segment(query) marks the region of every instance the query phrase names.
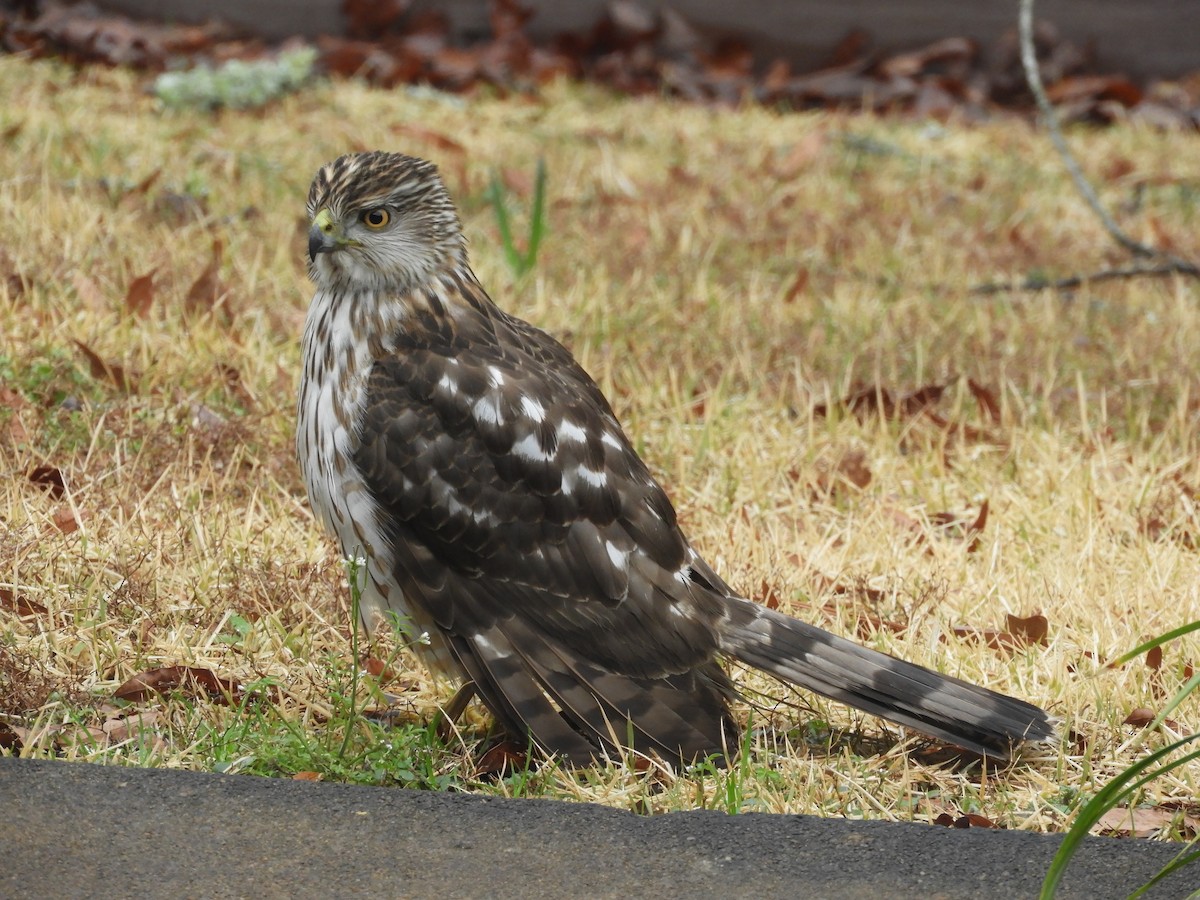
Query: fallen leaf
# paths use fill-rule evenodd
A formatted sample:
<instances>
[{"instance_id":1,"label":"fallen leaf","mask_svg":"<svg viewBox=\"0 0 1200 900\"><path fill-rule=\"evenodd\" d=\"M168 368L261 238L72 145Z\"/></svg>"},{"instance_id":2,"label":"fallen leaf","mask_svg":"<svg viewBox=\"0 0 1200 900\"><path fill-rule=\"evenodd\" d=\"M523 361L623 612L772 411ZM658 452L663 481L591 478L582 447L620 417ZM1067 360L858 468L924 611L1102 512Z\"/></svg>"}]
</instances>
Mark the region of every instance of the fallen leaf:
<instances>
[{"instance_id":1,"label":"fallen leaf","mask_svg":"<svg viewBox=\"0 0 1200 900\"><path fill-rule=\"evenodd\" d=\"M1161 669L1163 657L1163 650L1161 645L1157 645L1146 652L1144 663L1147 667L1156 672Z\"/></svg>"},{"instance_id":2,"label":"fallen leaf","mask_svg":"<svg viewBox=\"0 0 1200 900\"><path fill-rule=\"evenodd\" d=\"M186 294L184 304L185 311L190 315L209 313L226 306L228 292L219 275L223 254L223 244L220 239L213 239L210 258L205 268L193 283Z\"/></svg>"},{"instance_id":3,"label":"fallen leaf","mask_svg":"<svg viewBox=\"0 0 1200 900\"><path fill-rule=\"evenodd\" d=\"M154 285L153 281L156 269L133 279L127 290L125 301L125 308L128 313L139 318L144 318L148 316L154 297Z\"/></svg>"},{"instance_id":4,"label":"fallen leaf","mask_svg":"<svg viewBox=\"0 0 1200 900\"><path fill-rule=\"evenodd\" d=\"M363 660L363 667L368 674L378 680L380 684L386 684L391 682L397 678L396 673L383 661L374 656L370 656Z\"/></svg>"},{"instance_id":5,"label":"fallen leaf","mask_svg":"<svg viewBox=\"0 0 1200 900\"><path fill-rule=\"evenodd\" d=\"M1179 810L1163 806L1129 808L1119 807L1111 809L1103 813L1091 830L1095 834L1102 834L1140 838L1150 838L1158 836L1168 829L1178 829L1193 837L1200 828L1200 818L1186 814L1181 814Z\"/></svg>"},{"instance_id":6,"label":"fallen leaf","mask_svg":"<svg viewBox=\"0 0 1200 900\"><path fill-rule=\"evenodd\" d=\"M1020 646L1029 647L1034 646L1045 647L1050 633L1050 620L1044 616L1036 613L1023 619L1010 613L1005 617L1009 633Z\"/></svg>"},{"instance_id":7,"label":"fallen leaf","mask_svg":"<svg viewBox=\"0 0 1200 900\"><path fill-rule=\"evenodd\" d=\"M1025 646L1034 645L1045 646L1048 642L1048 620L1044 615L1036 614L1024 618L1009 614L1006 617L1007 629L1018 643Z\"/></svg>"},{"instance_id":8,"label":"fallen leaf","mask_svg":"<svg viewBox=\"0 0 1200 900\"><path fill-rule=\"evenodd\" d=\"M797 272L795 277L784 296L783 303L790 304L794 302L805 293L809 282L809 270L802 266Z\"/></svg>"},{"instance_id":9,"label":"fallen leaf","mask_svg":"<svg viewBox=\"0 0 1200 900\"><path fill-rule=\"evenodd\" d=\"M780 596L776 588L768 582L766 578L762 578L759 590L752 599L772 610L777 610L780 605Z\"/></svg>"},{"instance_id":10,"label":"fallen leaf","mask_svg":"<svg viewBox=\"0 0 1200 900\"><path fill-rule=\"evenodd\" d=\"M113 693L116 698L133 702L148 700L155 695L164 696L178 691L194 697L202 694L211 700L226 705L240 700L242 691L241 686L233 680L222 678L207 668L177 665L148 670L131 677Z\"/></svg>"},{"instance_id":11,"label":"fallen leaf","mask_svg":"<svg viewBox=\"0 0 1200 900\"><path fill-rule=\"evenodd\" d=\"M969 390L986 417L994 423L999 423L1001 419L1000 405L993 391L972 379L968 378L967 382Z\"/></svg>"},{"instance_id":12,"label":"fallen leaf","mask_svg":"<svg viewBox=\"0 0 1200 900\"><path fill-rule=\"evenodd\" d=\"M477 776L484 776L488 775L497 776L522 770L527 766L527 758L523 746L509 740L505 740L494 745L483 754L476 764L475 768Z\"/></svg>"},{"instance_id":13,"label":"fallen leaf","mask_svg":"<svg viewBox=\"0 0 1200 900\"><path fill-rule=\"evenodd\" d=\"M136 381L126 372L125 368L117 364L105 361L87 345L80 341L74 339L73 342L84 356L88 364L90 373L94 378L107 380L123 392L130 393L136 390Z\"/></svg>"},{"instance_id":14,"label":"fallen leaf","mask_svg":"<svg viewBox=\"0 0 1200 900\"><path fill-rule=\"evenodd\" d=\"M1135 709L1123 720L1123 724L1125 724L1140 728L1146 728L1156 719L1156 714L1152 709L1141 707Z\"/></svg>"},{"instance_id":15,"label":"fallen leaf","mask_svg":"<svg viewBox=\"0 0 1200 900\"><path fill-rule=\"evenodd\" d=\"M156 710L148 710L132 714L119 712L106 719L101 726L102 731L111 743L120 743L135 738L146 736L159 740L158 735L153 732L153 728L161 723L162 717L160 712Z\"/></svg>"},{"instance_id":16,"label":"fallen leaf","mask_svg":"<svg viewBox=\"0 0 1200 900\"><path fill-rule=\"evenodd\" d=\"M52 517L53 526L64 535L73 533L79 529L80 523L74 509L67 505L62 505L55 510Z\"/></svg>"},{"instance_id":17,"label":"fallen leaf","mask_svg":"<svg viewBox=\"0 0 1200 900\"><path fill-rule=\"evenodd\" d=\"M302 771L296 773L292 776L292 780L298 781L315 782L323 781L323 774L315 771Z\"/></svg>"},{"instance_id":18,"label":"fallen leaf","mask_svg":"<svg viewBox=\"0 0 1200 900\"><path fill-rule=\"evenodd\" d=\"M29 481L45 490L55 499L61 499L65 492L65 481L61 471L57 466L42 465L34 468L28 475Z\"/></svg>"},{"instance_id":19,"label":"fallen leaf","mask_svg":"<svg viewBox=\"0 0 1200 900\"><path fill-rule=\"evenodd\" d=\"M988 818L982 815L974 813L969 813L959 817L953 822L953 827L961 829L970 828L999 828L997 824Z\"/></svg>"},{"instance_id":20,"label":"fallen leaf","mask_svg":"<svg viewBox=\"0 0 1200 900\"><path fill-rule=\"evenodd\" d=\"M818 474L810 486L818 493L824 495L834 495L840 486L847 485L860 490L866 488L872 480L872 472L866 461L866 453L861 450L851 450L843 453L832 466L825 464L818 464Z\"/></svg>"},{"instance_id":21,"label":"fallen leaf","mask_svg":"<svg viewBox=\"0 0 1200 900\"><path fill-rule=\"evenodd\" d=\"M48 608L8 588L0 588L0 609L4 609L20 617L48 615Z\"/></svg>"}]
</instances>

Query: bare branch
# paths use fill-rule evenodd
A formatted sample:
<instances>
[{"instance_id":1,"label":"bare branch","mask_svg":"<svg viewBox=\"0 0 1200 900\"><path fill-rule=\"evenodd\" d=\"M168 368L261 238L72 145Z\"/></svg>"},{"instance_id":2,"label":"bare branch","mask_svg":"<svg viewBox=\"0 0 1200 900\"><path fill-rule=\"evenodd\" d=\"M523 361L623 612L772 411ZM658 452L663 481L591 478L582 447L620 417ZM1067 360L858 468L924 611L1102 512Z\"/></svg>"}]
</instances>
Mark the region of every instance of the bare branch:
<instances>
[{"instance_id":1,"label":"bare branch","mask_svg":"<svg viewBox=\"0 0 1200 900\"><path fill-rule=\"evenodd\" d=\"M1033 94L1051 137L1078 191L1115 241L1137 257L1163 259L1171 272L1200 276L1200 269L1194 264L1154 247L1135 240L1122 229L1103 206L1093 188L1083 173L1066 142L1057 115L1046 94L1037 62L1033 33L1033 14L1034 0L1020 0L1019 17L1019 31L1021 58L1027 82ZM1165 274L1157 268L1145 270L1144 274ZM1130 274L1143 274L1139 271L1128 270ZM1098 280L1096 276L1079 280Z\"/></svg>"}]
</instances>

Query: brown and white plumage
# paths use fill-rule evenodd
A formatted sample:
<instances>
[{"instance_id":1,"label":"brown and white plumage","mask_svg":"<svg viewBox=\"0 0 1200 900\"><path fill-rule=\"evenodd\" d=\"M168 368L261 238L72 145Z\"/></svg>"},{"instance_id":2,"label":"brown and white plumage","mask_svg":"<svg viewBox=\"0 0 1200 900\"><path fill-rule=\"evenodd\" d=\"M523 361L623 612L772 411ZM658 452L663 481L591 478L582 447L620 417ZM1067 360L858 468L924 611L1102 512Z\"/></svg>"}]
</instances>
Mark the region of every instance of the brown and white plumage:
<instances>
[{"instance_id":1,"label":"brown and white plumage","mask_svg":"<svg viewBox=\"0 0 1200 900\"><path fill-rule=\"evenodd\" d=\"M692 549L678 527L672 504L631 446L599 388L558 341L494 306L469 268L458 216L433 164L401 154L371 153L343 156L319 170L308 198L310 273L317 287L304 333L297 448L313 508L348 556L364 558L363 613L368 625L391 616L412 635L428 634L427 657L437 670L472 681L495 717L513 733L580 764L624 745L684 762L737 744L728 703L737 694L718 661L734 658L798 685L976 752L1006 757L1017 742L1049 738L1053 730L1046 714L1032 705L884 655L738 597Z\"/></svg>"}]
</instances>

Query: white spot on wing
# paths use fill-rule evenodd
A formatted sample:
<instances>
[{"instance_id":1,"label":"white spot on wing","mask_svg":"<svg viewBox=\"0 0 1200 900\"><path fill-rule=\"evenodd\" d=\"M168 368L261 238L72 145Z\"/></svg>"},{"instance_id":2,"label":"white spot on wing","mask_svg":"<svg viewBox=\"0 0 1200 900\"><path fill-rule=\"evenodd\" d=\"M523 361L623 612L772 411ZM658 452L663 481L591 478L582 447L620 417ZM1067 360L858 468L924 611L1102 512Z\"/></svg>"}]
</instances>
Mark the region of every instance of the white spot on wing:
<instances>
[{"instance_id":1,"label":"white spot on wing","mask_svg":"<svg viewBox=\"0 0 1200 900\"><path fill-rule=\"evenodd\" d=\"M564 494L569 494L580 481L585 482L593 488L603 488L607 483L606 472L593 470L581 465L564 470L562 477L562 490Z\"/></svg>"},{"instance_id":2,"label":"white spot on wing","mask_svg":"<svg viewBox=\"0 0 1200 900\"><path fill-rule=\"evenodd\" d=\"M602 471L596 471L586 467L580 466L577 471L580 478L595 487L602 487L606 485L607 479L606 473Z\"/></svg>"},{"instance_id":3,"label":"white spot on wing","mask_svg":"<svg viewBox=\"0 0 1200 900\"><path fill-rule=\"evenodd\" d=\"M512 452L521 457L536 462L548 462L554 458L554 454L545 452L542 448L536 435L530 433L513 445Z\"/></svg>"},{"instance_id":4,"label":"white spot on wing","mask_svg":"<svg viewBox=\"0 0 1200 900\"><path fill-rule=\"evenodd\" d=\"M564 420L559 426L558 430L558 434L561 441L573 441L579 443L585 443L587 439L587 433L585 429L572 422Z\"/></svg>"},{"instance_id":5,"label":"white spot on wing","mask_svg":"<svg viewBox=\"0 0 1200 900\"><path fill-rule=\"evenodd\" d=\"M484 633L478 633L472 636L472 641L480 650L491 657L495 657L501 655L493 643Z\"/></svg>"},{"instance_id":6,"label":"white spot on wing","mask_svg":"<svg viewBox=\"0 0 1200 900\"><path fill-rule=\"evenodd\" d=\"M623 570L627 569L627 561L631 552L623 550L615 545L612 541L606 541L606 550L613 565Z\"/></svg>"},{"instance_id":7,"label":"white spot on wing","mask_svg":"<svg viewBox=\"0 0 1200 900\"><path fill-rule=\"evenodd\" d=\"M527 396L521 398L521 407L525 415L539 423L543 422L545 415L545 407L535 398Z\"/></svg>"},{"instance_id":8,"label":"white spot on wing","mask_svg":"<svg viewBox=\"0 0 1200 900\"><path fill-rule=\"evenodd\" d=\"M447 374L443 374L439 380L437 386L443 391L450 396L456 395L458 391L458 383Z\"/></svg>"},{"instance_id":9,"label":"white spot on wing","mask_svg":"<svg viewBox=\"0 0 1200 900\"><path fill-rule=\"evenodd\" d=\"M490 365L487 367L489 375L489 383L494 387L501 387L505 382L504 375L498 367L494 365Z\"/></svg>"},{"instance_id":10,"label":"white spot on wing","mask_svg":"<svg viewBox=\"0 0 1200 900\"><path fill-rule=\"evenodd\" d=\"M603 431L601 438L602 442L612 448L618 450L625 450L619 438L614 433L607 431Z\"/></svg>"},{"instance_id":11,"label":"white spot on wing","mask_svg":"<svg viewBox=\"0 0 1200 900\"><path fill-rule=\"evenodd\" d=\"M503 420L500 410L498 396L488 395L479 399L473 406L473 415L477 421L488 424L498 426L502 424Z\"/></svg>"}]
</instances>

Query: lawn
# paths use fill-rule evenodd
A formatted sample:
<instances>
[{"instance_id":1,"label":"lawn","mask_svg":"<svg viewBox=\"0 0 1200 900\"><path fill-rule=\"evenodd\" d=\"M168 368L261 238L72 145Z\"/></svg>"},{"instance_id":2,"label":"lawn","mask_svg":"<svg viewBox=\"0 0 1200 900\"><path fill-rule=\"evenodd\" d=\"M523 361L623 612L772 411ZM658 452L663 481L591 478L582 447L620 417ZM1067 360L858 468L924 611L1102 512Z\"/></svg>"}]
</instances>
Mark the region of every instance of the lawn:
<instances>
[{"instance_id":1,"label":"lawn","mask_svg":"<svg viewBox=\"0 0 1200 900\"><path fill-rule=\"evenodd\" d=\"M0 753L588 800L648 812L698 807L921 821L975 814L1003 827L1057 832L1112 774L1200 724L1196 701L1184 702L1158 731L1140 727L1191 674L1200 646L1194 635L1168 645L1160 659L1107 666L1142 640L1200 618L1200 460L1197 456L1200 284L1180 278L1111 280L1064 292L971 292L984 283L1099 272L1127 261L1076 195L1045 135L1017 117L980 126L845 114L713 109L562 84L534 97L462 97L325 81L258 112L163 111L133 73L1 57L0 70L0 522ZM291 447L301 328L307 304L304 199L315 168L345 151L394 149L436 160L462 213L476 272L499 304L559 336L601 384L704 556L745 594L890 653L1034 701L1063 719L1062 743L1031 749L1007 770L963 764L874 718L746 676L742 685L787 699L738 708L752 722L743 753L728 770L623 766L574 772L485 753L488 716L474 707L456 728L436 729L436 708L452 696L396 644L361 646L365 667L354 667L346 569L310 513ZM1068 135L1103 200L1136 237L1200 258L1196 135L1121 126ZM518 277L507 263L488 193L493 177L503 183L518 240L525 232L538 159L547 169L548 231L531 272ZM1180 835L1192 828L1200 769L1191 765L1138 794L1146 832Z\"/></svg>"}]
</instances>

